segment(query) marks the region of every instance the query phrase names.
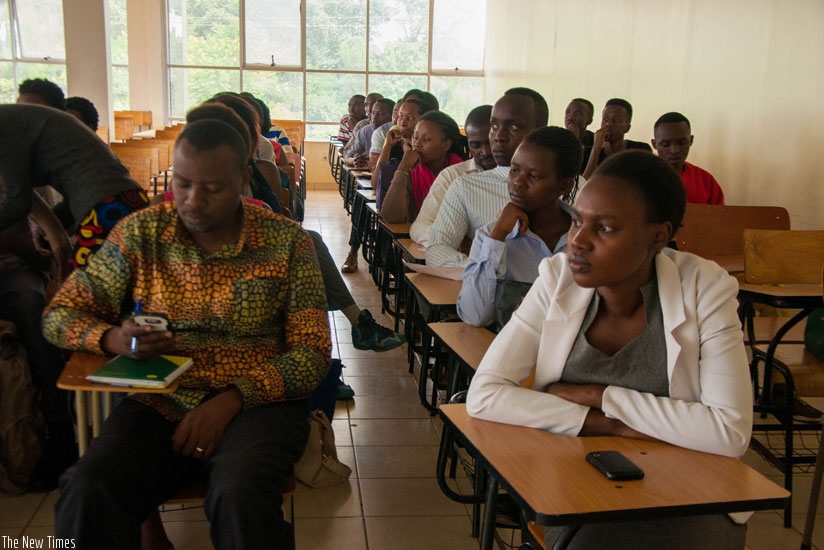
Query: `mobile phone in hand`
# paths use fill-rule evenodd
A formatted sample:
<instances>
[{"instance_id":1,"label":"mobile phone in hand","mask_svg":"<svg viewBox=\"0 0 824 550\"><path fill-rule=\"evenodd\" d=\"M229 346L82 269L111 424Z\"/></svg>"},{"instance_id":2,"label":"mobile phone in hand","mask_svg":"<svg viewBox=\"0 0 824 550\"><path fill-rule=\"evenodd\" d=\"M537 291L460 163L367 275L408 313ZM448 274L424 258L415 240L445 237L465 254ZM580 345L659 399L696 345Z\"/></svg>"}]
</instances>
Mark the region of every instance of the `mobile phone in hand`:
<instances>
[{"instance_id":1,"label":"mobile phone in hand","mask_svg":"<svg viewBox=\"0 0 824 550\"><path fill-rule=\"evenodd\" d=\"M610 480L619 481L637 480L644 478L644 471L616 450L609 450L601 451L591 452L586 455L586 460L593 466Z\"/></svg>"},{"instance_id":2,"label":"mobile phone in hand","mask_svg":"<svg viewBox=\"0 0 824 550\"><path fill-rule=\"evenodd\" d=\"M147 326L151 327L153 331L164 331L169 330L169 322L167 316L161 314L141 312L133 314L132 318L138 326Z\"/></svg>"}]
</instances>

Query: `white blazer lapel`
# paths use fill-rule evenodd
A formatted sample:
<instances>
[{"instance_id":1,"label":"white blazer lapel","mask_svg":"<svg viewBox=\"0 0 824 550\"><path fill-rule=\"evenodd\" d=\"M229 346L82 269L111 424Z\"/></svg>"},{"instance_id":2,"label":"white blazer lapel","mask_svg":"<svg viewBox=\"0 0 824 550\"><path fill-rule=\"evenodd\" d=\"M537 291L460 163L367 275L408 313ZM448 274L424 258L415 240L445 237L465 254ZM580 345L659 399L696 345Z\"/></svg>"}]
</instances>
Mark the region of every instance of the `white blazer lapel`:
<instances>
[{"instance_id":1,"label":"white blazer lapel","mask_svg":"<svg viewBox=\"0 0 824 550\"><path fill-rule=\"evenodd\" d=\"M675 336L677 329L686 322L682 285L678 267L666 254L658 253L655 261L661 307L665 332L667 355L667 367L671 393L673 388L673 375L675 367L679 360L682 348ZM678 397L672 393L670 397Z\"/></svg>"}]
</instances>

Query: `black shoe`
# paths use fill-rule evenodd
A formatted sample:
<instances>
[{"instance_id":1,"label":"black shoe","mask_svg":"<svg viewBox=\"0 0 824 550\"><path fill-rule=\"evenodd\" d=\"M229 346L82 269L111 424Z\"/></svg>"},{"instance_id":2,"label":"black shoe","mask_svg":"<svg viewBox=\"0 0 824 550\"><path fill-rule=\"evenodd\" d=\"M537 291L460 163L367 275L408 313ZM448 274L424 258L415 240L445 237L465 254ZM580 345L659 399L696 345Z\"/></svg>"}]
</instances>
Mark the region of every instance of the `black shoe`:
<instances>
[{"instance_id":1,"label":"black shoe","mask_svg":"<svg viewBox=\"0 0 824 550\"><path fill-rule=\"evenodd\" d=\"M793 419L795 422L816 423L821 422L824 417L824 413L809 404L804 400L796 396L793 399L792 411L793 409ZM778 383L773 385L771 396L771 406L778 407L786 406L787 400L786 389L786 385L782 383Z\"/></svg>"},{"instance_id":2,"label":"black shoe","mask_svg":"<svg viewBox=\"0 0 824 550\"><path fill-rule=\"evenodd\" d=\"M404 335L395 332L378 324L374 319L369 311L364 309L360 312L356 324L352 326L352 339L354 347L359 350L372 350L378 352L387 351L398 347L404 343L405 339Z\"/></svg>"}]
</instances>

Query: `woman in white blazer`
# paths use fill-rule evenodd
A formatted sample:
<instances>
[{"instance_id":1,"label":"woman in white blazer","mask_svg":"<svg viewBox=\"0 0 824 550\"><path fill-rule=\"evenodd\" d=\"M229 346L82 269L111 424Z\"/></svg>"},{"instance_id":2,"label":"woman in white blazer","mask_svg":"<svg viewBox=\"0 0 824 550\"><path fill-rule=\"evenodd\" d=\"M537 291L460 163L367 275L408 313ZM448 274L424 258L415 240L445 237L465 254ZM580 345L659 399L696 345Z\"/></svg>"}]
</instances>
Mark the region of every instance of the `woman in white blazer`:
<instances>
[{"instance_id":1,"label":"woman in white blazer","mask_svg":"<svg viewBox=\"0 0 824 550\"><path fill-rule=\"evenodd\" d=\"M470 386L467 401L468 414L482 419L538 428L569 436L612 435L657 439L687 448L734 457L744 455L750 438L752 422L752 395L747 361L737 311L737 282L713 262L665 248L680 225L685 207L685 191L679 177L664 161L646 152L626 152L608 159L580 193L573 212L567 251L542 261L537 279L525 300L489 348ZM642 522L584 526L570 548L627 548L632 547L743 548L745 531L723 515ZM531 390L520 385L535 369L535 381ZM554 530L547 530L547 542L551 544Z\"/></svg>"}]
</instances>

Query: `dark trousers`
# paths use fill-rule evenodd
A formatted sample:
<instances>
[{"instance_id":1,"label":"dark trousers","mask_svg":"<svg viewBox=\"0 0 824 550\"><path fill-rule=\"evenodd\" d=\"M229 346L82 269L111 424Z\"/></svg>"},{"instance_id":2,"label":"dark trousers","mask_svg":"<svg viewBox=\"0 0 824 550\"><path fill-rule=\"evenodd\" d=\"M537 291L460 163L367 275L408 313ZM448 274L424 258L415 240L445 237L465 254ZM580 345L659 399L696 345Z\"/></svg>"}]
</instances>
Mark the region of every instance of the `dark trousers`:
<instances>
[{"instance_id":1,"label":"dark trousers","mask_svg":"<svg viewBox=\"0 0 824 550\"><path fill-rule=\"evenodd\" d=\"M341 310L356 303L344 281L327 247L319 234L310 230L306 230L313 242L318 259L326 294L328 311L336 311Z\"/></svg>"},{"instance_id":2,"label":"dark trousers","mask_svg":"<svg viewBox=\"0 0 824 550\"><path fill-rule=\"evenodd\" d=\"M44 278L38 271L29 267L20 267L0 272L0 319L8 320L16 325L19 337L26 351L32 379L41 394L41 408L47 423L51 424L70 421L68 398L68 393L56 387L57 380L64 366L64 359L62 351L48 342L43 335L41 317L46 304Z\"/></svg>"},{"instance_id":3,"label":"dark trousers","mask_svg":"<svg viewBox=\"0 0 824 550\"><path fill-rule=\"evenodd\" d=\"M229 425L213 456L205 464L191 458L172 457L171 441L176 425L151 408L131 399L125 399L112 413L84 456L60 478L60 498L55 507L55 533L57 537L74 539L75 547L85 550L117 548L127 550L140 548L140 526L150 512L188 483L205 476L208 486L204 504L214 547L218 549L292 549L292 526L284 520L282 512L282 489L292 476L292 466L304 451L309 431L305 400L291 401L259 406L241 412Z\"/></svg>"}]
</instances>

